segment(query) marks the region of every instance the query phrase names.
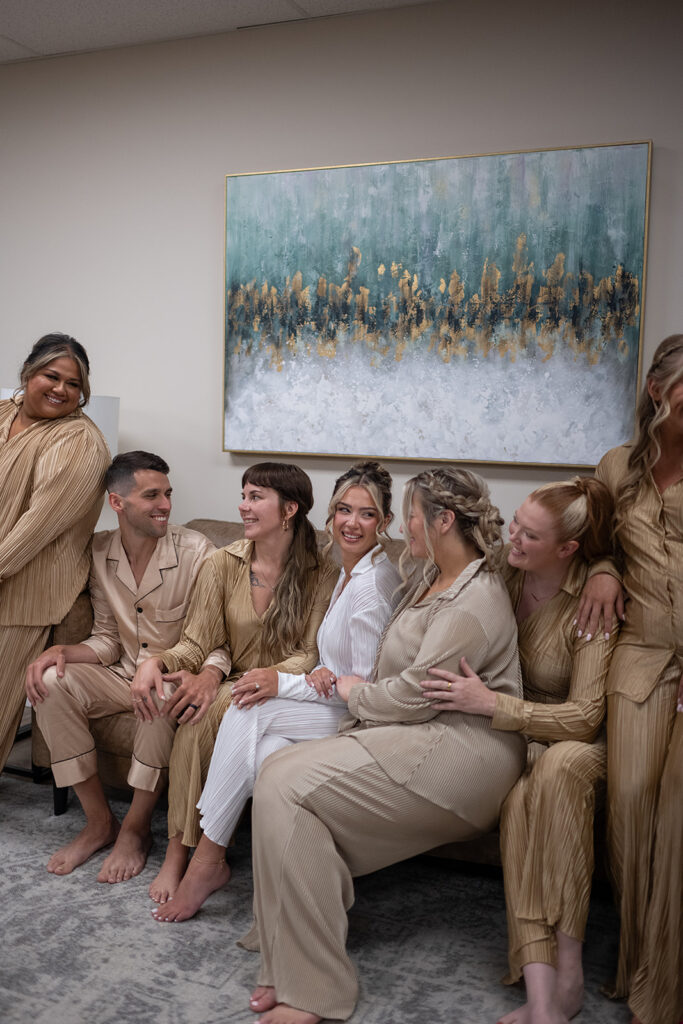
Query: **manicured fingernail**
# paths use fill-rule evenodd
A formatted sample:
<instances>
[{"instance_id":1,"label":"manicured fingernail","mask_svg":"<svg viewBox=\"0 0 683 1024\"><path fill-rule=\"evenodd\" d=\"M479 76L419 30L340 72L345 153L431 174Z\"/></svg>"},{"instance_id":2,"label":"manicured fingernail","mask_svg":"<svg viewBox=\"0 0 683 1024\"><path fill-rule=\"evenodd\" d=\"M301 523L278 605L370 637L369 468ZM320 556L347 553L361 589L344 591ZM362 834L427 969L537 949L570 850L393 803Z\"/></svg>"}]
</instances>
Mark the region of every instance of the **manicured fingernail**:
<instances>
[{"instance_id":1,"label":"manicured fingernail","mask_svg":"<svg viewBox=\"0 0 683 1024\"><path fill-rule=\"evenodd\" d=\"M592 633L591 635L590 633L586 635L586 640L589 641L592 639Z\"/></svg>"},{"instance_id":2,"label":"manicured fingernail","mask_svg":"<svg viewBox=\"0 0 683 1024\"><path fill-rule=\"evenodd\" d=\"M610 634L609 632L605 632L604 636L606 640L609 640L610 636Z\"/></svg>"},{"instance_id":3,"label":"manicured fingernail","mask_svg":"<svg viewBox=\"0 0 683 1024\"><path fill-rule=\"evenodd\" d=\"M581 629L580 629L578 630L577 631L577 635L580 639L582 637L583 633Z\"/></svg>"}]
</instances>

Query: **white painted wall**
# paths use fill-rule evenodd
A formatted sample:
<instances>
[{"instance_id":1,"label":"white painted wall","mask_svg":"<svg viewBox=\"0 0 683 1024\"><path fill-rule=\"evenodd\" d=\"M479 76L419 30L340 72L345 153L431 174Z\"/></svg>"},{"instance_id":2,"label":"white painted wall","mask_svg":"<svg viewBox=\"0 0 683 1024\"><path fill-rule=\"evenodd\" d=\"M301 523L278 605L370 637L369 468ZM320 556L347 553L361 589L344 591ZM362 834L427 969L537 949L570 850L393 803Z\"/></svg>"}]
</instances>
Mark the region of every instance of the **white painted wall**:
<instances>
[{"instance_id":1,"label":"white painted wall","mask_svg":"<svg viewBox=\"0 0 683 1024\"><path fill-rule=\"evenodd\" d=\"M121 396L119 450L141 446L162 453L172 465L177 522L198 516L234 518L241 471L252 460L221 452L224 174L229 173L653 139L654 149L645 332L645 362L664 335L683 328L681 269L683 265L683 64L680 53L683 7L664 0L510 4L508 0L473 3L469 0L251 30L226 35L0 67L0 384L11 385L31 343L46 330L66 330L82 340L92 359L94 392ZM488 466L481 468L506 516L530 488L567 471ZM308 457L298 460L313 478L317 502L314 519L320 524L333 479L346 465L341 460ZM390 463L399 484L422 467L417 463Z\"/></svg>"}]
</instances>

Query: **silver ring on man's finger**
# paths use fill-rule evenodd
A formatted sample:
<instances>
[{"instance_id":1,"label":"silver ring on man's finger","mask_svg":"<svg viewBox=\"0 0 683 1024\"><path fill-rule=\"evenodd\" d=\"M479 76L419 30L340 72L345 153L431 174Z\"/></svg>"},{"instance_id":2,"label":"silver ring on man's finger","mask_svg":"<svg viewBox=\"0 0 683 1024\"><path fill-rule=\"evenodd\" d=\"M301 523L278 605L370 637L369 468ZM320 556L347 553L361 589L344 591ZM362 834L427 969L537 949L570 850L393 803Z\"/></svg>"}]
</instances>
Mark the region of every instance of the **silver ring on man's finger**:
<instances>
[{"instance_id":1,"label":"silver ring on man's finger","mask_svg":"<svg viewBox=\"0 0 683 1024\"><path fill-rule=\"evenodd\" d=\"M259 683L255 683L254 686L254 687L257 692L260 688L260 687Z\"/></svg>"}]
</instances>

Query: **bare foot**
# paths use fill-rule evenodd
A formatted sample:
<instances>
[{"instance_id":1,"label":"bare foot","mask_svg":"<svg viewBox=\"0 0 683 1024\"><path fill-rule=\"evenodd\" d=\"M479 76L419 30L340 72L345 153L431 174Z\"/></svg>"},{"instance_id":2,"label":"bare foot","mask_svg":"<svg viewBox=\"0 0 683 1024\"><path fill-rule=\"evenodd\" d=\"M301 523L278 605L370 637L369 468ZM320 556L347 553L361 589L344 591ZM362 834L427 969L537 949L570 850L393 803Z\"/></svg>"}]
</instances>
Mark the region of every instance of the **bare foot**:
<instances>
[{"instance_id":1,"label":"bare foot","mask_svg":"<svg viewBox=\"0 0 683 1024\"><path fill-rule=\"evenodd\" d=\"M532 1008L531 1004L527 1003L498 1020L497 1024L568 1024L568 1019L558 1006Z\"/></svg>"},{"instance_id":2,"label":"bare foot","mask_svg":"<svg viewBox=\"0 0 683 1024\"><path fill-rule=\"evenodd\" d=\"M317 1024L324 1019L317 1015L301 1010L294 1008L282 1003L277 1003L274 1007L259 1018L259 1024Z\"/></svg>"},{"instance_id":3,"label":"bare foot","mask_svg":"<svg viewBox=\"0 0 683 1024\"><path fill-rule=\"evenodd\" d=\"M277 1002L274 986L258 986L254 991L250 999L250 1008L256 1012L261 1013L266 1012L276 1006Z\"/></svg>"},{"instance_id":4,"label":"bare foot","mask_svg":"<svg viewBox=\"0 0 683 1024\"><path fill-rule=\"evenodd\" d=\"M215 892L229 882L231 874L230 868L225 860L204 860L196 854L192 858L174 897L163 907L159 906L151 912L158 922L182 922L193 917L211 893Z\"/></svg>"},{"instance_id":5,"label":"bare foot","mask_svg":"<svg viewBox=\"0 0 683 1024\"><path fill-rule=\"evenodd\" d=\"M169 841L164 861L159 872L149 887L149 897L159 904L165 904L168 900L173 898L187 867L189 848L183 845L179 836L174 836Z\"/></svg>"},{"instance_id":6,"label":"bare foot","mask_svg":"<svg viewBox=\"0 0 683 1024\"><path fill-rule=\"evenodd\" d=\"M61 848L52 855L47 865L47 871L59 875L66 875L85 862L96 852L112 844L116 839L119 832L119 823L111 816L106 820L98 822L87 823L85 827L72 842Z\"/></svg>"},{"instance_id":7,"label":"bare foot","mask_svg":"<svg viewBox=\"0 0 683 1024\"><path fill-rule=\"evenodd\" d=\"M570 978L558 974L558 995L561 1008L568 1019L572 1018L578 1014L582 1008L584 995L583 973L581 971L579 975L575 975ZM636 1019L635 1024L640 1024Z\"/></svg>"},{"instance_id":8,"label":"bare foot","mask_svg":"<svg viewBox=\"0 0 683 1024\"><path fill-rule=\"evenodd\" d=\"M126 828L124 824L120 831L112 851L105 859L97 878L97 882L113 884L128 880L137 875L143 870L152 844L151 834L147 831L141 833L131 828Z\"/></svg>"},{"instance_id":9,"label":"bare foot","mask_svg":"<svg viewBox=\"0 0 683 1024\"><path fill-rule=\"evenodd\" d=\"M531 1020L529 1005L527 1003L501 1018L499 1020L496 1024L528 1024Z\"/></svg>"}]
</instances>

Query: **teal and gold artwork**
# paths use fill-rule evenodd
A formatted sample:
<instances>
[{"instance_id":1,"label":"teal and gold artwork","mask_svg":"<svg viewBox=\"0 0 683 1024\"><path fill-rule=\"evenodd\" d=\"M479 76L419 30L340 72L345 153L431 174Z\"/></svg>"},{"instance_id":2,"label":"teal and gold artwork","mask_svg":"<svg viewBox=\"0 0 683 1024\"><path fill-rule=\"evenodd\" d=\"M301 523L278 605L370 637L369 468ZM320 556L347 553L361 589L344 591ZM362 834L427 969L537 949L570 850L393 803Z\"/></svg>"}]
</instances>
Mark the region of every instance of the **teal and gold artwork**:
<instances>
[{"instance_id":1,"label":"teal and gold artwork","mask_svg":"<svg viewBox=\"0 0 683 1024\"><path fill-rule=\"evenodd\" d=\"M226 188L225 449L295 454L373 455L388 458L591 465L609 448L631 437L638 381L650 161L649 142L556 150L227 176Z\"/></svg>"}]
</instances>

